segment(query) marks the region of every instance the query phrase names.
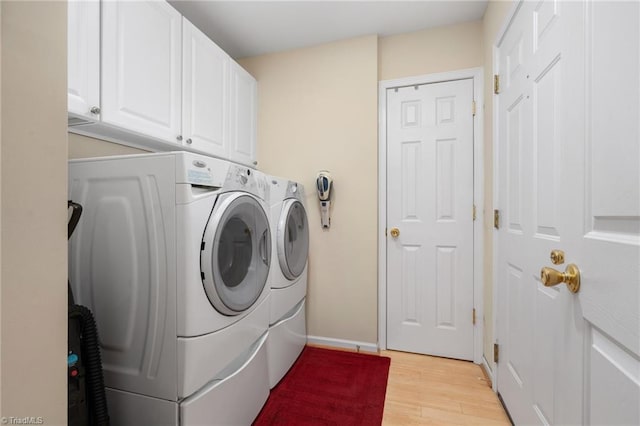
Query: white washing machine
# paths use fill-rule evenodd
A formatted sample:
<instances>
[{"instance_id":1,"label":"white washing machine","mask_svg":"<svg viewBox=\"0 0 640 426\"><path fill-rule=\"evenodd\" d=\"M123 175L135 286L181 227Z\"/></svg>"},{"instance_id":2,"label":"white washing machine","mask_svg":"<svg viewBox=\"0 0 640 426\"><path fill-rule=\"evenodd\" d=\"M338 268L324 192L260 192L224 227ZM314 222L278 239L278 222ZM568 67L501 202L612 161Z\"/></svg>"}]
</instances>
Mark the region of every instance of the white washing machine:
<instances>
[{"instance_id":1,"label":"white washing machine","mask_svg":"<svg viewBox=\"0 0 640 426\"><path fill-rule=\"evenodd\" d=\"M94 312L100 337L111 424L123 425L160 424L182 425L250 424L261 409L269 394L266 347L270 310L270 289L266 282L270 270L272 243L266 204L269 188L264 175L259 172L221 160L184 152L174 152L77 160L69 161L69 198L83 205L84 213L70 244L70 276L77 302L87 306Z\"/></svg>"},{"instance_id":2,"label":"white washing machine","mask_svg":"<svg viewBox=\"0 0 640 426\"><path fill-rule=\"evenodd\" d=\"M267 349L269 381L271 389L281 380L300 354L306 342L305 306L307 286L307 271L309 244L309 230L305 204L304 188L301 184L277 177L266 176L270 186L271 228L273 238L272 265L268 280L271 291L271 305Z\"/></svg>"}]
</instances>

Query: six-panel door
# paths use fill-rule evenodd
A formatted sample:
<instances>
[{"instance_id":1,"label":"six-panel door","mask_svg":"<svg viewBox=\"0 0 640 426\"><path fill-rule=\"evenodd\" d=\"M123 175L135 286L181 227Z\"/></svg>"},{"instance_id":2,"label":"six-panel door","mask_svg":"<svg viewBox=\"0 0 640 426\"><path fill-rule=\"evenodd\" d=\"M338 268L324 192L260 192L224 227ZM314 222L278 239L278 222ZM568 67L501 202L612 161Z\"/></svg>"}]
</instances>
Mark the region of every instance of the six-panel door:
<instances>
[{"instance_id":1,"label":"six-panel door","mask_svg":"<svg viewBox=\"0 0 640 426\"><path fill-rule=\"evenodd\" d=\"M387 347L393 349L471 360L473 356L473 117L472 109L473 80L465 80L420 85L387 90L388 131L387 198L387 225L389 229L398 228L399 235L389 232L387 251Z\"/></svg>"}]
</instances>

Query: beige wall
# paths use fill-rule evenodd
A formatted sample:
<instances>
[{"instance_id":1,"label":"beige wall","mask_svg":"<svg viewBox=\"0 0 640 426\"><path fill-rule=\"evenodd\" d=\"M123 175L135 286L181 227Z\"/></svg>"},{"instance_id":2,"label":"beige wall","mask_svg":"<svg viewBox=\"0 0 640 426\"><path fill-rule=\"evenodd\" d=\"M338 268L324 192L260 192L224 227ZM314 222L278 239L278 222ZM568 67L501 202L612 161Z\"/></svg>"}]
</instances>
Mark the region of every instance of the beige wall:
<instances>
[{"instance_id":1,"label":"beige wall","mask_svg":"<svg viewBox=\"0 0 640 426\"><path fill-rule=\"evenodd\" d=\"M148 152L143 150L85 136L72 133L68 133L68 158L71 159L107 156L119 155L138 154Z\"/></svg>"},{"instance_id":2,"label":"beige wall","mask_svg":"<svg viewBox=\"0 0 640 426\"><path fill-rule=\"evenodd\" d=\"M2 69L0 170L1 218L1 323L2 343L0 357L2 375L0 379L2 416L42 416L46 425L66 425L67 273L66 199L67 189L66 68L66 2L21 2L1 1L1 50Z\"/></svg>"},{"instance_id":3,"label":"beige wall","mask_svg":"<svg viewBox=\"0 0 640 426\"><path fill-rule=\"evenodd\" d=\"M415 32L379 38L379 80L386 80L449 71L482 66L483 62L482 49L482 21L474 21L457 25L424 30Z\"/></svg>"},{"instance_id":4,"label":"beige wall","mask_svg":"<svg viewBox=\"0 0 640 426\"><path fill-rule=\"evenodd\" d=\"M258 163L261 170L302 182L307 192L307 209L309 214L311 246L309 270L307 321L309 335L377 343L377 52L377 36L368 36L309 48L245 59L239 62L258 80ZM335 187L331 214L332 224L330 231L320 229L319 209L314 186L316 172L327 168L333 175Z\"/></svg>"},{"instance_id":5,"label":"beige wall","mask_svg":"<svg viewBox=\"0 0 640 426\"><path fill-rule=\"evenodd\" d=\"M494 334L493 323L493 180L493 76L493 48L498 32L501 28L506 16L512 5L512 1L490 1L482 21L483 37L484 87L484 150L485 190L484 253L484 286L483 290L484 308L484 338L483 351L490 368L494 370L493 353Z\"/></svg>"},{"instance_id":6,"label":"beige wall","mask_svg":"<svg viewBox=\"0 0 640 426\"><path fill-rule=\"evenodd\" d=\"M2 229L1 225L2 221L2 59L2 42L1 38L2 32L2 8L0 4L0 270L2 265ZM0 377L2 377L2 299L2 275L0 271ZM2 384L0 379L0 417L2 414Z\"/></svg>"}]
</instances>

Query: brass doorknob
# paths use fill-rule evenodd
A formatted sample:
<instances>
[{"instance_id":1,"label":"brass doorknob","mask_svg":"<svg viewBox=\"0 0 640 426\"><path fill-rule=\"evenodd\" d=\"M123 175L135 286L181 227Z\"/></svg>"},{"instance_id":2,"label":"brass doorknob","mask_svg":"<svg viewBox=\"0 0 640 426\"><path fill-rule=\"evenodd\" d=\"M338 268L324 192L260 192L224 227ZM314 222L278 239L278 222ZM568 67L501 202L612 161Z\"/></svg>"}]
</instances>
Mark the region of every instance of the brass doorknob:
<instances>
[{"instance_id":1,"label":"brass doorknob","mask_svg":"<svg viewBox=\"0 0 640 426\"><path fill-rule=\"evenodd\" d=\"M561 283L566 283L569 290L573 293L577 293L580 288L580 272L578 268L575 264L569 264L564 273L548 267L543 267L540 274L541 282L547 287L551 287Z\"/></svg>"},{"instance_id":2,"label":"brass doorknob","mask_svg":"<svg viewBox=\"0 0 640 426\"><path fill-rule=\"evenodd\" d=\"M398 228L394 227L395 228L391 228L390 233L390 234L393 238L397 238L399 236L400 232Z\"/></svg>"},{"instance_id":3,"label":"brass doorknob","mask_svg":"<svg viewBox=\"0 0 640 426\"><path fill-rule=\"evenodd\" d=\"M564 255L564 251L555 249L551 252L550 257L552 263L556 265L563 264L565 260Z\"/></svg>"}]
</instances>

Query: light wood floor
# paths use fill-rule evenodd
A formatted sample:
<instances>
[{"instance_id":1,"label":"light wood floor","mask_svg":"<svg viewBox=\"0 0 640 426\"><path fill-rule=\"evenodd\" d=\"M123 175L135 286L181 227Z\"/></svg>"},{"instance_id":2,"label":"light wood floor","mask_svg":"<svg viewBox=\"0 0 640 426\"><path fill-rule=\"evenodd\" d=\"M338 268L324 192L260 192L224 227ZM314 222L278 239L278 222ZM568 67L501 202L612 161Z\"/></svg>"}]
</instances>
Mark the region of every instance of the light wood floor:
<instances>
[{"instance_id":1,"label":"light wood floor","mask_svg":"<svg viewBox=\"0 0 640 426\"><path fill-rule=\"evenodd\" d=\"M391 351L381 351L380 355L388 356L391 360L384 411L383 425L421 425L425 424L442 425L507 425L511 424L496 394L492 391L479 366L469 362Z\"/></svg>"}]
</instances>

